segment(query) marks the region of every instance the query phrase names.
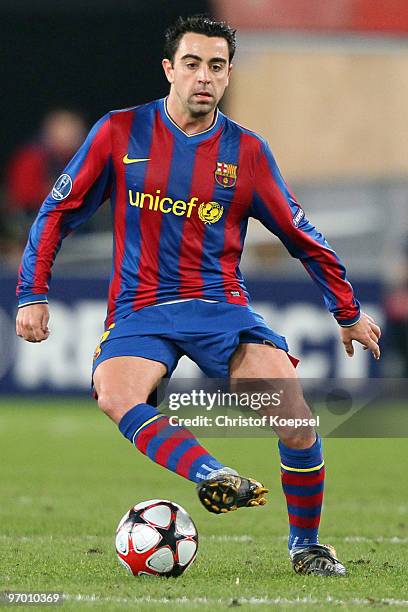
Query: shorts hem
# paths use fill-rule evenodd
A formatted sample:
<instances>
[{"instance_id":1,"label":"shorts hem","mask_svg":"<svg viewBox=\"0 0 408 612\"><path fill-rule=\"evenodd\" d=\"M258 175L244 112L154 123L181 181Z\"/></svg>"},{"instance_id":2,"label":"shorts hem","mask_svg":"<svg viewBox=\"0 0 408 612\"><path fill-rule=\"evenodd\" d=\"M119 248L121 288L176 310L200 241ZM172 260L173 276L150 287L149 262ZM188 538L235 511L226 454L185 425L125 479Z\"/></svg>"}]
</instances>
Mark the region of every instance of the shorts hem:
<instances>
[{"instance_id":1,"label":"shorts hem","mask_svg":"<svg viewBox=\"0 0 408 612\"><path fill-rule=\"evenodd\" d=\"M163 377L172 376L168 373L174 371L175 367L171 368L169 364L163 359L149 357L141 354L127 353L122 353L120 354L105 355L102 359L98 358L97 363L95 362L92 367L92 378L95 371L100 364L110 359L121 357L139 357L154 362L163 364L167 370Z\"/></svg>"}]
</instances>

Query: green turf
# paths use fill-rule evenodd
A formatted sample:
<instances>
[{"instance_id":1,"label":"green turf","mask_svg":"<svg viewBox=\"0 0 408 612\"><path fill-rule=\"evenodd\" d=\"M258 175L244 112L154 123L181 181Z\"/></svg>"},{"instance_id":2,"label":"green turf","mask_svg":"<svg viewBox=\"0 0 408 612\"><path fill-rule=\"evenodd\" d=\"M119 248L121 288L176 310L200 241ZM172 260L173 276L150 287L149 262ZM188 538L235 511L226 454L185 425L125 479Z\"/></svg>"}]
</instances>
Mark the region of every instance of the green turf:
<instances>
[{"instance_id":1,"label":"green turf","mask_svg":"<svg viewBox=\"0 0 408 612\"><path fill-rule=\"evenodd\" d=\"M211 515L200 506L192 484L156 466L138 453L123 439L109 420L99 413L93 401L68 401L35 403L19 399L0 402L0 590L63 591L67 597L62 609L75 610L94 607L107 610L164 610L170 606L175 610L268 609L275 606L282 610L308 609L382 607L392 603L395 610L408 606L407 572L408 558L408 504L407 441L403 439L358 440L331 439L324 442L328 476L320 540L336 545L340 558L348 565L349 575L344 579L301 577L294 574L288 562L286 549L287 517L280 487L276 441L265 439L207 439L204 443L220 460L264 481L270 489L270 503L264 508L244 509L226 516ZM185 507L191 514L199 530L200 544L196 563L179 579L133 578L124 571L116 560L113 544L116 523L130 506L142 500L157 497L172 499Z\"/></svg>"}]
</instances>

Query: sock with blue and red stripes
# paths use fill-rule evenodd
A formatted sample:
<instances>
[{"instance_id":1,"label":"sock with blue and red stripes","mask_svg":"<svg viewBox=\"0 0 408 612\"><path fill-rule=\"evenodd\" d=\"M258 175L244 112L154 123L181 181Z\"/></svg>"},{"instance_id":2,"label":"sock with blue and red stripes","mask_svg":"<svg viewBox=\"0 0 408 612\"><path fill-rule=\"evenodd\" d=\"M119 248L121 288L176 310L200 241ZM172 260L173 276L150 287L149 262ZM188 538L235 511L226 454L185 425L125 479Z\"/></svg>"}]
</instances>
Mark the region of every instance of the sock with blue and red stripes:
<instances>
[{"instance_id":1,"label":"sock with blue and red stripes","mask_svg":"<svg viewBox=\"0 0 408 612\"><path fill-rule=\"evenodd\" d=\"M171 425L167 416L163 415L152 405L142 403L131 408L121 419L118 426L122 434L144 454L158 464L196 483L206 479L211 472L225 467L203 448L191 432L183 426Z\"/></svg>"},{"instance_id":2,"label":"sock with blue and red stripes","mask_svg":"<svg viewBox=\"0 0 408 612\"><path fill-rule=\"evenodd\" d=\"M290 529L288 543L289 550L296 547L303 547L318 543L318 531L320 520L323 495L325 472L322 450L321 440L318 436L311 448L301 449L291 449L279 441L279 449L281 460L281 476L282 486L287 502Z\"/></svg>"}]
</instances>

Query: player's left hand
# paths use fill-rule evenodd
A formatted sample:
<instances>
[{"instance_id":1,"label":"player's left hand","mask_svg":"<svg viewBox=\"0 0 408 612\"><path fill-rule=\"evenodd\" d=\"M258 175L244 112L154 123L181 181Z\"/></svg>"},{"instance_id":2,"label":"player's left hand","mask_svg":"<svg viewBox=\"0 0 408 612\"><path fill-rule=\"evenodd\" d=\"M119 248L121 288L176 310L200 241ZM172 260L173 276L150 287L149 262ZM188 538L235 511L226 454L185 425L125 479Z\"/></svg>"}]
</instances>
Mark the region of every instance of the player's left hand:
<instances>
[{"instance_id":1,"label":"player's left hand","mask_svg":"<svg viewBox=\"0 0 408 612\"><path fill-rule=\"evenodd\" d=\"M361 318L357 323L350 327L340 327L340 333L346 352L350 358L354 355L353 339L362 344L365 350L370 350L376 360L380 359L380 353L379 340L381 336L381 328L375 323L374 319L365 313L361 313Z\"/></svg>"}]
</instances>

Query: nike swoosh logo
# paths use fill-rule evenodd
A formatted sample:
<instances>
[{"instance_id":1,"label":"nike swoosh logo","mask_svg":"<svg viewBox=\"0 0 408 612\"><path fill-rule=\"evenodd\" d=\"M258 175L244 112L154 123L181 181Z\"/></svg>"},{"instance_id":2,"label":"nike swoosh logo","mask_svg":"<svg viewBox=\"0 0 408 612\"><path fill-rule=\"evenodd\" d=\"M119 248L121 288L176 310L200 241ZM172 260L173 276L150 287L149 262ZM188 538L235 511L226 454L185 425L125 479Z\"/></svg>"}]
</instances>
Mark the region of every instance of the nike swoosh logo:
<instances>
[{"instance_id":1,"label":"nike swoosh logo","mask_svg":"<svg viewBox=\"0 0 408 612\"><path fill-rule=\"evenodd\" d=\"M129 158L127 153L123 158L123 163L125 164L129 164L141 162L145 162L150 160L150 158Z\"/></svg>"}]
</instances>

